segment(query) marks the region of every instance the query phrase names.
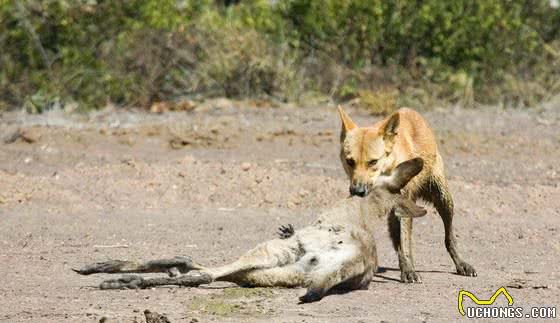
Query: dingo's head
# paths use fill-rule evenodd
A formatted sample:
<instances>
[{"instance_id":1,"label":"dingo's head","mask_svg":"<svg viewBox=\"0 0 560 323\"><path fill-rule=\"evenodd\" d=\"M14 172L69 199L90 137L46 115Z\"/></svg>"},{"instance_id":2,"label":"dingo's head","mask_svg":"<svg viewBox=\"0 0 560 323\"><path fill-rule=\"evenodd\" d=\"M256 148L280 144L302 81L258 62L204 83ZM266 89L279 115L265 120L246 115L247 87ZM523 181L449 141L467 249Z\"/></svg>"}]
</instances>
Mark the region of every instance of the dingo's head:
<instances>
[{"instance_id":1,"label":"dingo's head","mask_svg":"<svg viewBox=\"0 0 560 323\"><path fill-rule=\"evenodd\" d=\"M366 196L380 174L390 171L393 167L394 163L394 159L392 155L397 129L399 125L399 114L395 113L385 122L378 127L358 127L339 105L338 109L342 123L341 135L340 138L341 146L340 157L344 168L350 180L350 194L362 197Z\"/></svg>"}]
</instances>

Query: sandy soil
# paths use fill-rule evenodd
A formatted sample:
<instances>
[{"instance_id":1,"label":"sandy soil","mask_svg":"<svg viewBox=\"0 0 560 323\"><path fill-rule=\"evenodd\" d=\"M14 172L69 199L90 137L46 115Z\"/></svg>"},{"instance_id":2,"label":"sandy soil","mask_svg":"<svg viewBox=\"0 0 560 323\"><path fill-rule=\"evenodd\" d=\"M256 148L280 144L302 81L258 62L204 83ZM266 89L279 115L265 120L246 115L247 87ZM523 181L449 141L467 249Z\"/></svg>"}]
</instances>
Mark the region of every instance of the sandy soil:
<instances>
[{"instance_id":1,"label":"sandy soil","mask_svg":"<svg viewBox=\"0 0 560 323\"><path fill-rule=\"evenodd\" d=\"M159 114L106 110L85 117L54 112L39 116L6 112L0 118L0 322L98 322L103 316L117 322L142 322L145 308L167 315L172 322L402 322L409 321L442 322L462 319L456 308L459 289L469 290L481 298L487 298L498 288L506 285L517 306L559 306L560 291L560 167L560 109L554 107L540 112L493 109L431 111L423 113L436 131L456 204L455 227L463 257L478 269L478 278L458 277L444 247L442 222L431 208L428 216L415 221L415 265L424 280L423 284L400 284L396 254L392 250L385 225L379 228L377 236L381 270L367 290L329 296L317 303L298 306L297 299L304 289L242 289L219 283L202 288L162 288L147 290L102 291L96 287L107 275L79 276L70 270L91 262L113 259L144 259L189 255L203 264L216 265L230 261L259 242L273 237L279 224L293 223L298 228L312 221L316 214L347 195L347 182L337 159L339 122L333 107L312 109L229 107L225 104L201 111ZM377 119L357 111L350 111L360 125Z\"/></svg>"}]
</instances>

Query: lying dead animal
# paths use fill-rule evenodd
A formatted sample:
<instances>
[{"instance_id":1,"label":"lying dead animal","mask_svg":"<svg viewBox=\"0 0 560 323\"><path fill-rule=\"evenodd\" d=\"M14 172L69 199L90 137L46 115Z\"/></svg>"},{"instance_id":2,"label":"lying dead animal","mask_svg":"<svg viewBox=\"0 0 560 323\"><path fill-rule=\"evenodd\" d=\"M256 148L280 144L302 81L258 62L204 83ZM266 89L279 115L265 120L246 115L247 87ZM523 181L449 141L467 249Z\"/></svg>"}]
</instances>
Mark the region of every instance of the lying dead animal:
<instances>
[{"instance_id":1,"label":"lying dead animal","mask_svg":"<svg viewBox=\"0 0 560 323\"><path fill-rule=\"evenodd\" d=\"M367 288L377 267L377 258L375 241L373 235L376 219L390 214L400 217L418 217L426 214L426 210L400 194L400 190L416 175L422 170L423 164L422 159L416 158L399 164L391 174L383 177L366 198L348 198L319 216L317 220L309 226L295 231L289 227L281 228L282 237L262 243L232 263L219 267L205 267L196 263L189 257L181 257L149 261L144 263L116 260L92 264L74 271L83 275L98 273L168 273L170 277L144 278L138 275L126 275L117 279L106 280L99 285L102 289L147 288L156 286L171 285L194 287L216 281L226 281L249 287L306 287L308 292L300 298L300 302L311 302L319 300L332 289L343 290L351 290Z\"/></svg>"}]
</instances>

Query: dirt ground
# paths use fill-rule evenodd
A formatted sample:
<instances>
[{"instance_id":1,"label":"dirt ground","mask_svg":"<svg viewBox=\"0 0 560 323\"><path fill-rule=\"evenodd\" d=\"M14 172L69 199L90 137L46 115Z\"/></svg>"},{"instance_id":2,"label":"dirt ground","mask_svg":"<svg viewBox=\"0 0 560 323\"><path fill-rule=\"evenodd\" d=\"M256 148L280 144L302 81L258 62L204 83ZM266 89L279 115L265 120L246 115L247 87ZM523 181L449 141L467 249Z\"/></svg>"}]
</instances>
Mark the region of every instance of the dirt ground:
<instances>
[{"instance_id":1,"label":"dirt ground","mask_svg":"<svg viewBox=\"0 0 560 323\"><path fill-rule=\"evenodd\" d=\"M560 108L552 106L538 111L503 110L496 108L469 110L455 108L423 112L438 136L456 206L455 228L462 256L478 270L478 278L457 276L443 243L443 225L434 211L414 222L415 260L423 284L400 284L397 257L391 246L386 226L379 226L377 238L381 270L367 290L329 296L316 303L299 306L297 297L304 293L304 289L242 289L226 284L214 284L200 288L161 288L145 290L100 291L97 286L107 275L80 276L70 270L88 263L112 259L145 259L189 255L202 264L216 265L231 261L259 242L274 237L279 224L293 223L296 229L312 221L318 212L347 196L348 185L337 157L339 121L334 108L277 108L233 106L223 103L194 111L159 114L107 109L90 115L67 115L59 111L33 116L12 112L0 116L0 322L98 322L103 316L114 322L142 322L145 309L165 314L173 322L441 322L463 320L457 309L458 290L465 289L482 298L489 298L499 287L506 286L517 306L560 306L560 166ZM364 126L376 118L350 109L351 115Z\"/></svg>"}]
</instances>

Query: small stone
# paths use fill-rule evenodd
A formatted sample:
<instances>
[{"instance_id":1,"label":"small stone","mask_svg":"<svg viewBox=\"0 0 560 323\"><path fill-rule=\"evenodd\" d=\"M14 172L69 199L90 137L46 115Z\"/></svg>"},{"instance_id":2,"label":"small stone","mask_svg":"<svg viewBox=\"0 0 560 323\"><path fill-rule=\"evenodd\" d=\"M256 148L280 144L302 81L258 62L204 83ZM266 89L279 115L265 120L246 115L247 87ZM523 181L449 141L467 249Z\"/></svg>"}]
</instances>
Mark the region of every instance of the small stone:
<instances>
[{"instance_id":1,"label":"small stone","mask_svg":"<svg viewBox=\"0 0 560 323\"><path fill-rule=\"evenodd\" d=\"M152 104L150 108L150 112L160 114L165 112L169 110L170 108L170 104L167 102L156 102Z\"/></svg>"},{"instance_id":2,"label":"small stone","mask_svg":"<svg viewBox=\"0 0 560 323\"><path fill-rule=\"evenodd\" d=\"M267 196L265 196L264 201L266 203L273 203L273 199L271 197Z\"/></svg>"},{"instance_id":3,"label":"small stone","mask_svg":"<svg viewBox=\"0 0 560 323\"><path fill-rule=\"evenodd\" d=\"M33 128L30 128L26 129L19 129L3 141L7 144L10 144L15 142L19 140L23 141L27 143L34 143L38 141L41 137L41 135L38 131L38 129Z\"/></svg>"},{"instance_id":4,"label":"small stone","mask_svg":"<svg viewBox=\"0 0 560 323\"><path fill-rule=\"evenodd\" d=\"M251 164L247 162L243 162L241 165L241 169L244 171L248 171L251 167Z\"/></svg>"},{"instance_id":5,"label":"small stone","mask_svg":"<svg viewBox=\"0 0 560 323\"><path fill-rule=\"evenodd\" d=\"M27 129L25 129L20 131L20 133L22 140L28 143L32 143L37 142L40 138L41 136L37 129L31 128Z\"/></svg>"},{"instance_id":6,"label":"small stone","mask_svg":"<svg viewBox=\"0 0 560 323\"><path fill-rule=\"evenodd\" d=\"M170 323L169 319L164 315L160 314L156 312L152 312L146 309L144 312L146 323Z\"/></svg>"},{"instance_id":7,"label":"small stone","mask_svg":"<svg viewBox=\"0 0 560 323\"><path fill-rule=\"evenodd\" d=\"M194 101L186 99L182 99L181 101L175 102L175 104L171 106L171 110L176 111L189 111L193 110L196 106L196 104Z\"/></svg>"},{"instance_id":8,"label":"small stone","mask_svg":"<svg viewBox=\"0 0 560 323\"><path fill-rule=\"evenodd\" d=\"M196 158L191 155L185 155L185 157L183 158L181 162L184 164L194 164L196 162Z\"/></svg>"}]
</instances>

